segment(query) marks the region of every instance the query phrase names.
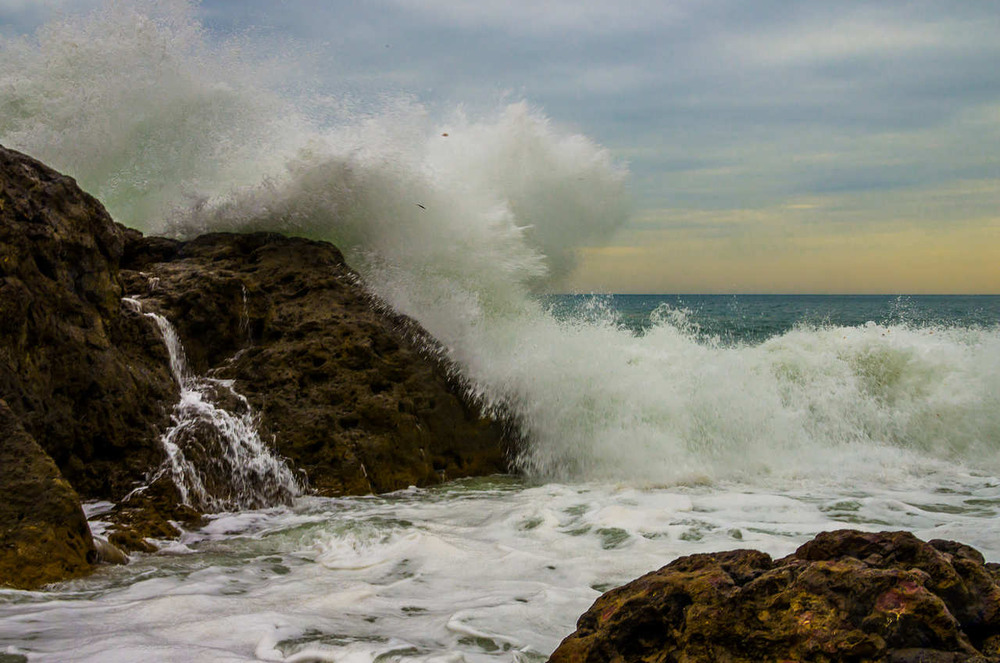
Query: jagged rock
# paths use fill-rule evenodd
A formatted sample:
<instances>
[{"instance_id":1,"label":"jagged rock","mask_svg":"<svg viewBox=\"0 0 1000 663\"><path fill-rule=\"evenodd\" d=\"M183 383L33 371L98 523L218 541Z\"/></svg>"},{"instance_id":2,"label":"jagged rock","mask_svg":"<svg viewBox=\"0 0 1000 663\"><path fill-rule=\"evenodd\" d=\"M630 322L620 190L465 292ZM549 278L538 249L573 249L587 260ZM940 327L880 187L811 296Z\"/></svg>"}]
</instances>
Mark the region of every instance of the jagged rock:
<instances>
[{"instance_id":1,"label":"jagged rock","mask_svg":"<svg viewBox=\"0 0 1000 663\"><path fill-rule=\"evenodd\" d=\"M83 575L90 572L95 556L95 546L77 495L51 459L22 427L6 403L0 399L0 534L0 586L33 589L50 582Z\"/></svg>"},{"instance_id":2,"label":"jagged rock","mask_svg":"<svg viewBox=\"0 0 1000 663\"><path fill-rule=\"evenodd\" d=\"M182 503L180 495L176 487L167 476L160 476L141 489L118 503L113 512L103 517L111 522L108 532L108 541L125 552L153 552L158 548L148 540L172 540L181 534L180 525L190 529L203 524L203 515L193 508Z\"/></svg>"},{"instance_id":3,"label":"jagged rock","mask_svg":"<svg viewBox=\"0 0 1000 663\"><path fill-rule=\"evenodd\" d=\"M386 311L362 287L335 247L328 244L265 234L208 236L187 242L147 237L114 223L99 202L78 188L75 181L20 153L0 147L0 398L7 401L10 434L0 440L0 455L32 447L29 464L0 467L9 481L36 481L61 487L51 495L65 510L44 508L45 517L66 516L37 535L38 548L23 548L21 502L0 511L4 545L22 557L49 558L63 570L43 581L84 573L88 564L68 561L60 546L93 552L93 544L74 495L121 501L111 515L110 543L126 550L152 550L147 539L176 537L176 523L196 524L201 514L181 504L167 474L139 492L165 460L161 440L180 392L170 369L169 356L156 322L121 301L126 292L142 295L148 304L168 316L181 332L193 370L234 379L261 416L262 430L322 494L377 492L506 469L499 428L463 399L461 387L429 349L434 345L414 322ZM0 583L35 584L20 571Z\"/></svg>"},{"instance_id":4,"label":"jagged rock","mask_svg":"<svg viewBox=\"0 0 1000 663\"><path fill-rule=\"evenodd\" d=\"M577 631L565 639L549 659L553 663L623 662L628 661L694 663L708 662L757 663L765 661L927 663L983 663L1000 661L1000 590L996 565L986 564L978 551L957 542L935 540L926 544L907 532L867 533L845 530L822 533L786 558L774 561L765 553L749 550L687 556L600 597L578 622Z\"/></svg>"},{"instance_id":5,"label":"jagged rock","mask_svg":"<svg viewBox=\"0 0 1000 663\"><path fill-rule=\"evenodd\" d=\"M157 438L169 420L169 410L178 393L168 368L166 352L153 322L123 307L118 265L124 248L124 228L114 223L99 202L79 189L75 181L22 154L0 147L0 398L4 398L29 434L44 448L76 490L87 497L119 498L163 458Z\"/></svg>"},{"instance_id":6,"label":"jagged rock","mask_svg":"<svg viewBox=\"0 0 1000 663\"><path fill-rule=\"evenodd\" d=\"M100 563L119 565L125 565L129 563L129 559L127 555L124 551L103 538L98 537L94 537L93 541L95 548L95 562Z\"/></svg>"},{"instance_id":7,"label":"jagged rock","mask_svg":"<svg viewBox=\"0 0 1000 663\"><path fill-rule=\"evenodd\" d=\"M324 494L359 494L432 484L447 479L506 471L501 430L462 399L461 386L433 354L433 342L413 321L390 312L363 289L337 249L327 243L264 233L206 235L185 243L131 234L127 240L123 276L130 292L139 295L145 306L166 316L177 327L193 371L231 379L260 414L262 432L274 438L278 451L306 473L311 487Z\"/></svg>"}]
</instances>

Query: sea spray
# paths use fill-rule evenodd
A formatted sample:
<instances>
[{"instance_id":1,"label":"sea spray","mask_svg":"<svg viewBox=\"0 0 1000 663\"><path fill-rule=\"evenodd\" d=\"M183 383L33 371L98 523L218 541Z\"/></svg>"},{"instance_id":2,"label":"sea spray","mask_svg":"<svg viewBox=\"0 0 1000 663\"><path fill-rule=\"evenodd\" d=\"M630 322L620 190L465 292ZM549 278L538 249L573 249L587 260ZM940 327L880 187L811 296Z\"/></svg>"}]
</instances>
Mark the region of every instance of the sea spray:
<instances>
[{"instance_id":1,"label":"sea spray","mask_svg":"<svg viewBox=\"0 0 1000 663\"><path fill-rule=\"evenodd\" d=\"M185 206L259 182L262 173L277 169L298 145L301 121L295 109L271 92L263 79L282 77L280 70L250 56L252 50L237 42L212 46L196 16L197 4L181 0L137 0L133 2L108 2L93 12L78 16L68 8L62 16L40 27L34 35L12 38L0 37L0 141L75 177L84 189L102 200L117 221L144 230L154 230L177 205Z\"/></svg>"},{"instance_id":2,"label":"sea spray","mask_svg":"<svg viewBox=\"0 0 1000 663\"><path fill-rule=\"evenodd\" d=\"M611 480L647 485L753 479L850 482L916 475L941 462L995 468L1000 426L1000 337L998 329L896 324L853 327L805 326L754 344L722 344L698 335L683 314L664 310L638 335L597 310L579 319L557 319L535 295L557 285L579 247L601 245L628 219L625 171L601 146L553 123L525 102L475 117L458 111L438 118L408 98L365 115L306 121L300 100L284 100L269 87L269 76L237 52L211 46L186 3L138 4L129 9L46 27L36 37L5 46L0 99L5 109L0 141L50 159L104 199L117 219L149 231L190 234L207 230L267 229L332 240L384 301L423 324L463 373L475 397L520 423L523 440L515 466L534 480ZM134 72L119 77L120 61L135 61Z\"/></svg>"},{"instance_id":3,"label":"sea spray","mask_svg":"<svg viewBox=\"0 0 1000 663\"><path fill-rule=\"evenodd\" d=\"M180 389L180 398L172 413L172 425L160 438L166 457L163 467L154 473L151 483L165 473L169 475L180 494L182 502L208 512L259 508L288 502L302 493L302 484L283 461L275 456L260 437L256 420L245 397L236 391L232 381L193 375L188 368L184 348L174 328L166 318L154 312L143 312L157 323L169 354L171 371ZM126 298L124 303L141 313L141 303L136 298Z\"/></svg>"}]
</instances>

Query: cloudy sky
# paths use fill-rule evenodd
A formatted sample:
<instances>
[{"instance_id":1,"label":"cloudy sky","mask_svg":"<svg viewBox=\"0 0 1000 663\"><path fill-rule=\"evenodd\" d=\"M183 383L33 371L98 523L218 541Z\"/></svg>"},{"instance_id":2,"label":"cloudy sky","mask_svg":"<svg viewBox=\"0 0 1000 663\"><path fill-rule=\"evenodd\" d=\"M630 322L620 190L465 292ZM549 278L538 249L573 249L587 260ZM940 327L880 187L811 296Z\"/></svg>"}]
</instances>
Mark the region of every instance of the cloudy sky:
<instances>
[{"instance_id":1,"label":"cloudy sky","mask_svg":"<svg viewBox=\"0 0 1000 663\"><path fill-rule=\"evenodd\" d=\"M1000 292L1000 2L969 0L959 3L741 0L573 1L353 0L203 0L199 10L209 32L221 39L244 34L257 48L298 48L310 55L307 75L324 87L361 98L408 92L432 108L492 106L503 100L525 100L542 108L553 121L590 136L628 164L634 213L631 223L608 244L586 248L566 288L581 291L658 292ZM27 31L51 7L87 4L53 0L0 0L0 30Z\"/></svg>"}]
</instances>

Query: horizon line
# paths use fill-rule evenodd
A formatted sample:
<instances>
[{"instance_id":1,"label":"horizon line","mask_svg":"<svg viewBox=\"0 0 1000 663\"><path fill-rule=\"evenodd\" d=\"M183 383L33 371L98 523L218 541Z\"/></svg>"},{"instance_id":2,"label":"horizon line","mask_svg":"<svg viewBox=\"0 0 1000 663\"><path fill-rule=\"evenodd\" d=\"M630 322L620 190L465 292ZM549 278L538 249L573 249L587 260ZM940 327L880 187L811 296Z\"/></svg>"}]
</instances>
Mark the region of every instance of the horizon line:
<instances>
[{"instance_id":1,"label":"horizon line","mask_svg":"<svg viewBox=\"0 0 1000 663\"><path fill-rule=\"evenodd\" d=\"M792 292L633 292L620 292L600 291L578 292L556 292L542 293L547 296L616 296L620 295L631 296L820 296L841 297L845 296L864 297L1000 297L1000 292L994 293L860 293L852 292L830 293Z\"/></svg>"}]
</instances>

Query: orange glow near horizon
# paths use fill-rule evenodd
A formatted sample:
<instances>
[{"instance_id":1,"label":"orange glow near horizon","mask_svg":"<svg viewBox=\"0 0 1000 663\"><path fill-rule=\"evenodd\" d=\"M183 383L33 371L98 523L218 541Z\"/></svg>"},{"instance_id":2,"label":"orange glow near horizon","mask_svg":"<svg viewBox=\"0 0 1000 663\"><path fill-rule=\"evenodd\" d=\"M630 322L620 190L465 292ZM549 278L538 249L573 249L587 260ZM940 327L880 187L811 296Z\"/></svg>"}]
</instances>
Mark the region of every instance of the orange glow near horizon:
<instances>
[{"instance_id":1,"label":"orange glow near horizon","mask_svg":"<svg viewBox=\"0 0 1000 663\"><path fill-rule=\"evenodd\" d=\"M802 223L801 214L813 212L814 206L800 203L772 212L743 212L718 215L702 212L679 214L683 221L676 227L657 223L652 215L621 232L610 245L580 249L578 266L558 288L564 292L664 293L913 294L1000 294L1000 216L931 225L923 218L919 224L900 221L872 224Z\"/></svg>"}]
</instances>

